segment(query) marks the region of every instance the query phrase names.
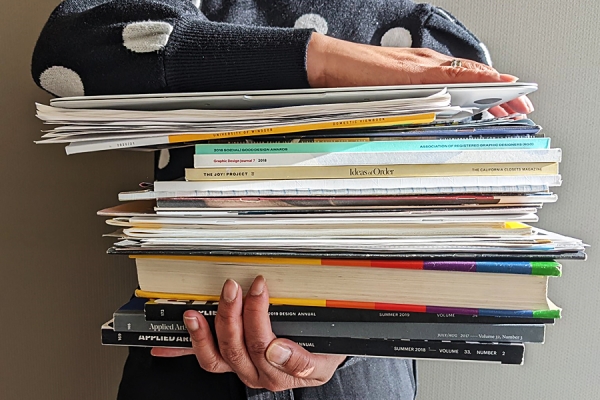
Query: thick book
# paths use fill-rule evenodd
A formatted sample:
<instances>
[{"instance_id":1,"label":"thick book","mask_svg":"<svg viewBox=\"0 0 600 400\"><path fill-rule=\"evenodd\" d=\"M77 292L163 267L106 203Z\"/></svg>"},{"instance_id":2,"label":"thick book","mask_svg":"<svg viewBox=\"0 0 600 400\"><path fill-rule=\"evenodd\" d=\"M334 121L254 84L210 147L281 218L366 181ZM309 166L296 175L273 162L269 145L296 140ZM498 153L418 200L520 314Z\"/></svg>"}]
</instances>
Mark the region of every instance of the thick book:
<instances>
[{"instance_id":1,"label":"thick book","mask_svg":"<svg viewBox=\"0 0 600 400\"><path fill-rule=\"evenodd\" d=\"M277 336L303 336L338 337L393 339L430 340L451 340L493 342L528 343L544 343L545 325L541 324L459 324L437 323L413 323L391 322L374 323L368 322L316 322L278 321L271 319L272 332ZM113 326L115 331L154 332L178 332L187 331L182 321L157 321L147 320L144 314L143 304L135 309L127 307L129 303L122 307L113 314ZM210 325L214 325L214 315L207 315L207 320Z\"/></svg>"},{"instance_id":2,"label":"thick book","mask_svg":"<svg viewBox=\"0 0 600 400\"><path fill-rule=\"evenodd\" d=\"M434 359L472 361L481 361L519 365L523 364L524 350L524 345L520 343L494 343L439 341L397 340L331 337L285 336L309 351L315 353L352 355L358 356L394 357L417 359ZM192 346L189 334L184 332L160 333L116 332L113 328L111 320L102 326L101 333L101 340L104 345L147 347L165 347L188 348Z\"/></svg>"},{"instance_id":3,"label":"thick book","mask_svg":"<svg viewBox=\"0 0 600 400\"><path fill-rule=\"evenodd\" d=\"M522 176L549 176L558 174L558 162L540 162L528 163L512 162L510 163L478 163L456 164L415 164L364 165L320 166L252 167L229 167L189 168L185 169L185 177L187 181L198 181L203 183L210 181L243 181L276 180L329 179L407 178L422 177L455 177Z\"/></svg>"},{"instance_id":4,"label":"thick book","mask_svg":"<svg viewBox=\"0 0 600 400\"><path fill-rule=\"evenodd\" d=\"M194 168L250 167L318 166L382 165L401 164L456 164L479 163L524 163L561 162L561 149L542 149L540 150L482 150L474 151L470 150L424 151L416 151L394 152L387 151L371 152L336 152L288 153L212 154L194 154Z\"/></svg>"},{"instance_id":5,"label":"thick book","mask_svg":"<svg viewBox=\"0 0 600 400\"><path fill-rule=\"evenodd\" d=\"M210 296L204 300L218 300L223 282L228 278L235 279L246 293L255 277L262 274L268 283L272 303L310 305L326 305L351 308L367 308L382 309L408 305L438 307L454 309L494 309L512 311L535 310L550 318L559 317L559 311L552 308L547 298L547 276L500 273L463 272L439 270L408 269L390 264L376 267L358 264L354 266L265 263L209 261L200 257L179 257L137 256L135 260L140 290L154 294L140 296L152 298L185 298L193 300L192 295ZM174 293L185 297L173 297Z\"/></svg>"},{"instance_id":6,"label":"thick book","mask_svg":"<svg viewBox=\"0 0 600 400\"><path fill-rule=\"evenodd\" d=\"M378 322L421 323L461 324L554 324L555 320L551 318L536 318L527 316L519 317L467 315L451 313L436 313L400 311L386 311L366 309L319 307L288 305L276 305L270 304L269 313L271 321L313 322ZM151 321L183 321L183 315L186 310L195 310L208 317L216 315L218 305L217 301L157 299L134 298L142 303L146 320Z\"/></svg>"},{"instance_id":7,"label":"thick book","mask_svg":"<svg viewBox=\"0 0 600 400\"><path fill-rule=\"evenodd\" d=\"M425 153L442 150L447 151L497 150L550 149L550 138L504 138L502 139L466 139L444 140L405 140L375 141L327 141L311 142L251 143L195 144L195 151L196 155L276 154L329 153L340 153L347 152L351 153L396 152L402 153L407 152L414 152Z\"/></svg>"},{"instance_id":8,"label":"thick book","mask_svg":"<svg viewBox=\"0 0 600 400\"><path fill-rule=\"evenodd\" d=\"M492 260L488 261L478 260L406 260L348 259L287 257L288 258L267 257L199 256L177 258L154 256L133 256L130 258L141 259L159 259L167 261L188 260L200 262L212 263L216 266L234 264L276 266L284 265L295 266L321 266L352 267L438 271L474 272L480 273L517 274L561 277L561 264L555 261L522 261Z\"/></svg>"}]
</instances>

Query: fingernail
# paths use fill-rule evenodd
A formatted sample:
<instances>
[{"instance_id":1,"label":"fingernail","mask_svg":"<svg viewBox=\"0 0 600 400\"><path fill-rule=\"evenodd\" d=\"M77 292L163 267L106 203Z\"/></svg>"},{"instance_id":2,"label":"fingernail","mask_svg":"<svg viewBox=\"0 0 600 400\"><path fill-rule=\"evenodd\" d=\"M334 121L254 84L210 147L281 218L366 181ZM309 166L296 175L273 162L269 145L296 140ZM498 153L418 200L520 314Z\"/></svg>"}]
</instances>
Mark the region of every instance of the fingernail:
<instances>
[{"instance_id":1,"label":"fingernail","mask_svg":"<svg viewBox=\"0 0 600 400\"><path fill-rule=\"evenodd\" d=\"M515 82L519 80L519 78L515 76L508 74L500 74L500 77L504 80L511 81Z\"/></svg>"},{"instance_id":2,"label":"fingernail","mask_svg":"<svg viewBox=\"0 0 600 400\"><path fill-rule=\"evenodd\" d=\"M260 276L258 276L255 280L250 290L249 294L253 296L260 296L264 291L265 285L265 281L264 277Z\"/></svg>"},{"instance_id":3,"label":"fingernail","mask_svg":"<svg viewBox=\"0 0 600 400\"><path fill-rule=\"evenodd\" d=\"M222 294L223 299L227 302L231 303L232 302L236 299L238 292L238 287L239 289L238 283L231 279L227 279L223 287Z\"/></svg>"},{"instance_id":4,"label":"fingernail","mask_svg":"<svg viewBox=\"0 0 600 400\"><path fill-rule=\"evenodd\" d=\"M198 321L196 317L192 317L184 316L184 321L185 325L188 330L188 331L193 332L197 331L199 329L199 325Z\"/></svg>"},{"instance_id":5,"label":"fingernail","mask_svg":"<svg viewBox=\"0 0 600 400\"><path fill-rule=\"evenodd\" d=\"M277 365L282 366L288 361L291 356L292 352L289 348L280 345L275 343L274 343L268 347L266 352L266 356L267 360Z\"/></svg>"},{"instance_id":6,"label":"fingernail","mask_svg":"<svg viewBox=\"0 0 600 400\"><path fill-rule=\"evenodd\" d=\"M525 97L525 101L527 108L527 112L528 114L534 111L535 110L533 105L529 98Z\"/></svg>"}]
</instances>

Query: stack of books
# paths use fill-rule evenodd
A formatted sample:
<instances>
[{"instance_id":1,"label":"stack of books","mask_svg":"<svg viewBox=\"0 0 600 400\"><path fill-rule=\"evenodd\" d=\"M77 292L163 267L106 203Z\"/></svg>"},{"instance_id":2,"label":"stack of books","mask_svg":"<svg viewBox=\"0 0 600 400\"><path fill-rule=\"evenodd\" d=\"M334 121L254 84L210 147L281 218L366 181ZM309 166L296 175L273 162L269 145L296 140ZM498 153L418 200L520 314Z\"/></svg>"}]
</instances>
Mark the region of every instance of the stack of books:
<instances>
[{"instance_id":1,"label":"stack of books","mask_svg":"<svg viewBox=\"0 0 600 400\"><path fill-rule=\"evenodd\" d=\"M97 97L61 99L50 106L38 105L38 116L47 122L61 125L46 133L42 143L68 143L67 153L181 143L194 146L193 164L185 172L185 181L155 181L150 189L118 194L122 204L99 211L117 231L109 235L118 239L108 253L127 255L135 260L140 288L133 299L114 313L114 318L102 327L102 342L109 345L190 347L191 343L182 321L184 310L196 309L213 322L222 285L227 278L237 280L245 294L256 275L264 276L269 287L271 324L275 335L293 340L313 352L354 355L522 363L525 343L543 343L546 327L560 317L560 309L547 298L547 279L561 275L560 259L585 259L585 245L579 240L533 227L539 208L558 199L550 190L561 183L558 167L562 155L532 120L512 118L471 118L485 107L498 104L537 88L532 84L471 85L343 89L327 91L288 91Z\"/></svg>"}]
</instances>

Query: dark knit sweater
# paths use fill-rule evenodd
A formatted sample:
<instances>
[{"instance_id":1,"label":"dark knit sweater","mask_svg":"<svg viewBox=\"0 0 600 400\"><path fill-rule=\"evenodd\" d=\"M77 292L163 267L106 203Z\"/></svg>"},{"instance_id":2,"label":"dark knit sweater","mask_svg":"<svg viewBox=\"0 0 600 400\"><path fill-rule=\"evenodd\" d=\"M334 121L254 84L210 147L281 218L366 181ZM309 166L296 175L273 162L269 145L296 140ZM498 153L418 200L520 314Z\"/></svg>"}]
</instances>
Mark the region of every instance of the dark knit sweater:
<instances>
[{"instance_id":1,"label":"dark knit sweater","mask_svg":"<svg viewBox=\"0 0 600 400\"><path fill-rule=\"evenodd\" d=\"M294 88L308 87L306 68L307 46L313 31L350 41L374 45L402 47L427 47L446 54L492 64L485 46L448 12L427 4L416 4L408 0L171 0L64 0L54 11L42 31L33 55L32 74L36 83L56 96ZM151 357L147 349L131 348L117 397L124 400L191 399L314 400L318 399L405 400L414 398L416 386L412 361L397 359L349 358L326 385L275 393L246 388L234 374L211 374L201 369L193 356L164 359ZM192 159L182 148L168 168L157 170L159 179L175 179Z\"/></svg>"},{"instance_id":2,"label":"dark knit sweater","mask_svg":"<svg viewBox=\"0 0 600 400\"><path fill-rule=\"evenodd\" d=\"M293 88L308 87L305 63L307 46L313 30L341 39L367 44L402 47L427 47L449 55L490 63L485 46L448 12L430 5L402 0L203 0L150 0L65 0L55 10L41 33L33 55L32 74L37 84L56 96L111 94Z\"/></svg>"}]
</instances>

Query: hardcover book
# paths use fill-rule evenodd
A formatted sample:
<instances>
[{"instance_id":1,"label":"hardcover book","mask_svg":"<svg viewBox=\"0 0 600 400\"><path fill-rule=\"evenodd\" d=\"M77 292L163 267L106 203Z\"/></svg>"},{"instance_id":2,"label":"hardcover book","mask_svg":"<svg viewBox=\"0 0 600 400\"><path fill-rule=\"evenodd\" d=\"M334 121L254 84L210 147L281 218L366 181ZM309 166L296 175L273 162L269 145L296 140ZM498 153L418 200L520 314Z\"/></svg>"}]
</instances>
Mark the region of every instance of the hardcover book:
<instances>
[{"instance_id":1,"label":"hardcover book","mask_svg":"<svg viewBox=\"0 0 600 400\"><path fill-rule=\"evenodd\" d=\"M286 304L323 305L353 308L402 309L402 305L425 306L455 309L495 309L509 312L536 311L542 316L555 319L559 313L551 307L546 296L548 276L486 272L466 272L470 269L454 266L465 272L419 269L416 263L412 269L410 263L395 262L384 263L334 261L326 266L319 262L299 261L294 264L294 259L276 260L261 259L263 261L237 259L192 257L135 256L140 290L154 294L140 297L194 299L193 295L213 296L202 300L217 300L223 283L228 278L236 280L245 293L256 276L263 275L268 282L271 301ZM172 294L181 294L178 298Z\"/></svg>"}]
</instances>

